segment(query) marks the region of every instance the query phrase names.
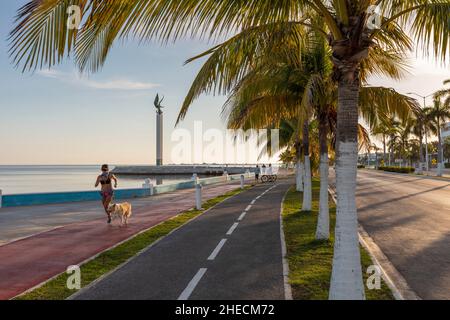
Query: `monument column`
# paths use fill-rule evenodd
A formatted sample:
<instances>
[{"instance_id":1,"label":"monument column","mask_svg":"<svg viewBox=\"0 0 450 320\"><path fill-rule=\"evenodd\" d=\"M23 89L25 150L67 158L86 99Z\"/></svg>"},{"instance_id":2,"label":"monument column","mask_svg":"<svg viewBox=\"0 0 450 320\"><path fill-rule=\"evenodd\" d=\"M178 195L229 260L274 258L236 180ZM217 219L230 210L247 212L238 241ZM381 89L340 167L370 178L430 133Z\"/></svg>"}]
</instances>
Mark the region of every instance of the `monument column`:
<instances>
[{"instance_id":1,"label":"monument column","mask_svg":"<svg viewBox=\"0 0 450 320\"><path fill-rule=\"evenodd\" d=\"M157 113L156 122L156 165L158 166L162 166L163 164L163 113L162 108L164 107L160 104L163 102L164 98L160 99L158 93L155 98L154 105L156 109L156 115Z\"/></svg>"},{"instance_id":2,"label":"monument column","mask_svg":"<svg viewBox=\"0 0 450 320\"><path fill-rule=\"evenodd\" d=\"M161 112L162 113L157 112L156 123L156 165L159 166L163 165L163 113Z\"/></svg>"}]
</instances>

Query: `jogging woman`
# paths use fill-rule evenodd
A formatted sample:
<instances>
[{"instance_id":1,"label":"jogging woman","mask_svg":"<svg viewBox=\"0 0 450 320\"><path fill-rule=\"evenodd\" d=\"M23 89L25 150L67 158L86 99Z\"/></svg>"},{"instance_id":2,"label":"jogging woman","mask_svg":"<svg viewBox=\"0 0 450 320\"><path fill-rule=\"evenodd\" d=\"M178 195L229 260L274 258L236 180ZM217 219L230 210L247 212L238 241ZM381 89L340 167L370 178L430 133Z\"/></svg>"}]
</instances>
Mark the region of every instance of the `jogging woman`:
<instances>
[{"instance_id":1,"label":"jogging woman","mask_svg":"<svg viewBox=\"0 0 450 320\"><path fill-rule=\"evenodd\" d=\"M111 224L111 214L108 210L108 207L113 198L114 194L114 190L112 186L112 181L114 181L114 188L117 188L117 178L110 172L107 164L103 164L101 168L102 173L98 176L94 187L98 187L99 183L101 186L101 190L102 202L103 206L108 218L107 222Z\"/></svg>"}]
</instances>

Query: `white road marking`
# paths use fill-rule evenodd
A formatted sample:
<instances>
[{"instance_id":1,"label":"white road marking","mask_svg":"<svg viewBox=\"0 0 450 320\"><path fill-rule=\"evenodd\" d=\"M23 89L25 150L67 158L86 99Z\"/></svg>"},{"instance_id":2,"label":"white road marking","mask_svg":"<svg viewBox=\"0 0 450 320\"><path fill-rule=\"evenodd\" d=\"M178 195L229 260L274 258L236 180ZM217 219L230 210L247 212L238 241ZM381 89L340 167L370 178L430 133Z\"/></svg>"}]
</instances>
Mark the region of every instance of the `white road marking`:
<instances>
[{"instance_id":1,"label":"white road marking","mask_svg":"<svg viewBox=\"0 0 450 320\"><path fill-rule=\"evenodd\" d=\"M257 200L261 198L261 194L260 196L257 196L256 199Z\"/></svg>"},{"instance_id":2,"label":"white road marking","mask_svg":"<svg viewBox=\"0 0 450 320\"><path fill-rule=\"evenodd\" d=\"M237 222L233 224L230 228L226 234L227 235L231 235L239 224L239 222L238 224Z\"/></svg>"},{"instance_id":3,"label":"white road marking","mask_svg":"<svg viewBox=\"0 0 450 320\"><path fill-rule=\"evenodd\" d=\"M240 216L238 219L238 221L242 221L247 213L245 210Z\"/></svg>"},{"instance_id":4,"label":"white road marking","mask_svg":"<svg viewBox=\"0 0 450 320\"><path fill-rule=\"evenodd\" d=\"M207 260L214 260L220 251L227 240L228 239L222 239L216 247L208 258Z\"/></svg>"},{"instance_id":5,"label":"white road marking","mask_svg":"<svg viewBox=\"0 0 450 320\"><path fill-rule=\"evenodd\" d=\"M254 200L252 200L250 204L252 205L255 204L256 200L255 198Z\"/></svg>"},{"instance_id":6,"label":"white road marking","mask_svg":"<svg viewBox=\"0 0 450 320\"><path fill-rule=\"evenodd\" d=\"M208 269L205 268L200 268L199 270L178 298L178 300L188 300L188 299L199 282Z\"/></svg>"},{"instance_id":7,"label":"white road marking","mask_svg":"<svg viewBox=\"0 0 450 320\"><path fill-rule=\"evenodd\" d=\"M249 211L251 209L252 205L248 205L245 210L245 211Z\"/></svg>"}]
</instances>

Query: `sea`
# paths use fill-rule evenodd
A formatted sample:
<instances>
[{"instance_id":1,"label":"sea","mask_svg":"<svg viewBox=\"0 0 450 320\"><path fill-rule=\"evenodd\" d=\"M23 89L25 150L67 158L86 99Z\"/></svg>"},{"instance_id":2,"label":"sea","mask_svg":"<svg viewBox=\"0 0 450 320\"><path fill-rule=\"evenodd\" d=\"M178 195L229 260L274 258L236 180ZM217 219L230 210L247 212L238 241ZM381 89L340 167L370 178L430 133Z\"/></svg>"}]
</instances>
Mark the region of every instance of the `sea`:
<instances>
[{"instance_id":1,"label":"sea","mask_svg":"<svg viewBox=\"0 0 450 320\"><path fill-rule=\"evenodd\" d=\"M3 194L14 194L71 191L96 190L95 185L96 178L100 173L100 165L0 165L0 188ZM190 179L191 175L145 176L122 176L118 175L118 189L135 188L142 187L144 180L148 178L152 180L154 184L168 184ZM109 168L114 170L114 165Z\"/></svg>"}]
</instances>

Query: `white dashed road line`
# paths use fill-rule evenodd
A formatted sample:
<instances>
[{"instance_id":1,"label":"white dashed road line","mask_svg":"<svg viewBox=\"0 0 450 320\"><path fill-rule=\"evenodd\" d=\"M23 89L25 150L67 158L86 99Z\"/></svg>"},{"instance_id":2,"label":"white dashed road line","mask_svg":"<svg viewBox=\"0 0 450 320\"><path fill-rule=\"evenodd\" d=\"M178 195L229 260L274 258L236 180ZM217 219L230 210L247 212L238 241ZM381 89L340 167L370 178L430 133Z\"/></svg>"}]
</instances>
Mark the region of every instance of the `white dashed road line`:
<instances>
[{"instance_id":1,"label":"white dashed road line","mask_svg":"<svg viewBox=\"0 0 450 320\"><path fill-rule=\"evenodd\" d=\"M226 234L227 235L231 235L239 224L239 222L238 224L237 222L233 224L230 228Z\"/></svg>"},{"instance_id":2,"label":"white dashed road line","mask_svg":"<svg viewBox=\"0 0 450 320\"><path fill-rule=\"evenodd\" d=\"M178 300L188 300L193 291L207 270L206 268L201 268L196 274L178 298Z\"/></svg>"},{"instance_id":3,"label":"white dashed road line","mask_svg":"<svg viewBox=\"0 0 450 320\"><path fill-rule=\"evenodd\" d=\"M208 268L200 268L199 270L192 279L187 286L183 291L178 298L178 300L188 300L190 296L206 272ZM259 199L276 186L276 184L268 189L251 201L250 205L247 206L244 212L242 212L237 221L242 221L248 212L252 207L258 199ZM228 239L222 239L218 244L210 255L207 260L211 261L215 259L224 245ZM232 234L235 230L239 224L239 222L235 222L230 228L226 234L228 236Z\"/></svg>"},{"instance_id":4,"label":"white dashed road line","mask_svg":"<svg viewBox=\"0 0 450 320\"><path fill-rule=\"evenodd\" d=\"M238 221L242 221L247 213L245 210L240 216L239 215Z\"/></svg>"},{"instance_id":5,"label":"white dashed road line","mask_svg":"<svg viewBox=\"0 0 450 320\"><path fill-rule=\"evenodd\" d=\"M227 240L228 239L222 239L216 247L208 258L207 260L211 260L210 261L214 260L220 251Z\"/></svg>"}]
</instances>

